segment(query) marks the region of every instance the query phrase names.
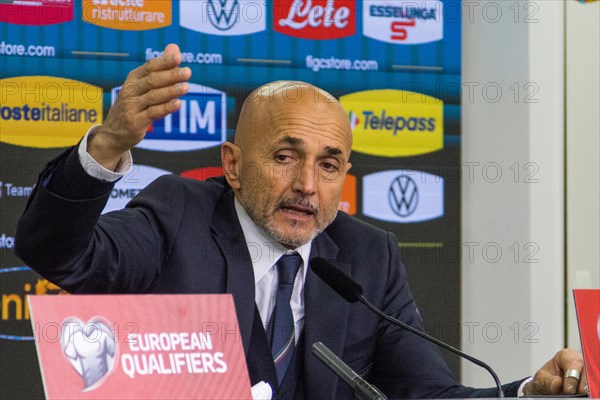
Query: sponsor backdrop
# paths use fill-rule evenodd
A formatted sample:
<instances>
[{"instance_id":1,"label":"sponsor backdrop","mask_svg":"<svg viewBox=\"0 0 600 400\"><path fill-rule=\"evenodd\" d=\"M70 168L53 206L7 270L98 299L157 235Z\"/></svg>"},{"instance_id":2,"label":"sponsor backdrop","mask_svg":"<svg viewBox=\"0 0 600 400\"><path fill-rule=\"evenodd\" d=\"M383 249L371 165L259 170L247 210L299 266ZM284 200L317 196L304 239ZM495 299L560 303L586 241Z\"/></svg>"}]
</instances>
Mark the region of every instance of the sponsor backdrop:
<instances>
[{"instance_id":1,"label":"sponsor backdrop","mask_svg":"<svg viewBox=\"0 0 600 400\"><path fill-rule=\"evenodd\" d=\"M414 293L430 333L459 346L460 245L459 214L461 7L460 0L276 0L42 0L30 1L0 0L0 317L0 398L35 398L43 396L26 299L27 294L62 294L60 289L28 269L13 253L15 228L39 172L47 161L77 142L88 128L103 121L129 70L158 55L169 41L178 43L184 53L184 63L193 69L191 92L184 97L181 110L155 123L134 152L133 172L117 184L104 211L117 210L159 175L172 173L200 180L220 174L219 144L233 138L242 101L255 87L273 80L304 80L324 88L341 99L354 132L353 169L348 177L339 209L396 234ZM458 360L448 357L451 367L458 373Z\"/></svg>"}]
</instances>

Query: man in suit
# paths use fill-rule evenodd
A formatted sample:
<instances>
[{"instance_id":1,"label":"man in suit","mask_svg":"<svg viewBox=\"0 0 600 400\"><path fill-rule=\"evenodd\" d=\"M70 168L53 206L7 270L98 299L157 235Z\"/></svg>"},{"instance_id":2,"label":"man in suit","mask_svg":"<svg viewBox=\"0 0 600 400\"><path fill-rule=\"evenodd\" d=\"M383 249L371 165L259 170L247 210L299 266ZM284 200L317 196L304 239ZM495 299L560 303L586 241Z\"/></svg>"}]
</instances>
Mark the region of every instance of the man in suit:
<instances>
[{"instance_id":1,"label":"man in suit","mask_svg":"<svg viewBox=\"0 0 600 400\"><path fill-rule=\"evenodd\" d=\"M331 95L309 84L298 82L275 82L259 88L243 103L234 143L224 143L221 152L225 176L202 183L169 175L158 179L131 201L126 209L100 216L115 180L124 175L131 164L130 149L143 139L149 123L177 110L192 72L179 66L182 57L176 45L168 45L162 57L150 61L130 73L104 124L91 130L78 145L49 163L32 195L17 230L16 251L27 264L53 282L73 293L233 293L252 384L267 380L278 398L352 399L352 391L310 354L311 345L319 340L392 398L493 397L496 389L474 389L461 386L447 368L438 350L426 341L380 320L361 306L347 304L308 269L309 260L316 256L331 260L363 286L366 296L378 307L419 329L422 322L406 281L406 274L399 257L395 236L337 211L352 146L351 130L344 110ZM563 379L564 372L584 370L580 353L563 349L528 382L520 381L505 385L508 396L516 396L519 390L532 394L584 391L584 383L572 377Z\"/></svg>"}]
</instances>

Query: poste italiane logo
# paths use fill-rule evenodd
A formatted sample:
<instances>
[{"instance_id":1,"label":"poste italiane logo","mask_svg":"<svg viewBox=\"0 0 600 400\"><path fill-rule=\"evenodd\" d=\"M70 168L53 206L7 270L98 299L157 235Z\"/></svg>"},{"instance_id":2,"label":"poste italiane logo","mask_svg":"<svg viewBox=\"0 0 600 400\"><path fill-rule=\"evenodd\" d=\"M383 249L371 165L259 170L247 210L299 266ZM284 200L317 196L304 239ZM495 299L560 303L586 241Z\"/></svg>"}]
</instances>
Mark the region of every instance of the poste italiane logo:
<instances>
[{"instance_id":1,"label":"poste italiane logo","mask_svg":"<svg viewBox=\"0 0 600 400\"><path fill-rule=\"evenodd\" d=\"M262 0L196 0L194 1L180 1L180 25L185 28L208 34L230 36L252 34L266 30L266 2Z\"/></svg>"},{"instance_id":2,"label":"poste italiane logo","mask_svg":"<svg viewBox=\"0 0 600 400\"><path fill-rule=\"evenodd\" d=\"M418 2L414 1L384 0L376 0L363 2L363 31L365 36L385 42L396 44L421 44L441 40L443 36L443 5L442 1L423 0Z\"/></svg>"},{"instance_id":3,"label":"poste italiane logo","mask_svg":"<svg viewBox=\"0 0 600 400\"><path fill-rule=\"evenodd\" d=\"M340 102L348 113L353 133L353 150L365 154L390 157L419 155L443 149L443 102L436 98L419 93L388 89L390 90L372 90L353 93L340 97Z\"/></svg>"},{"instance_id":4,"label":"poste italiane logo","mask_svg":"<svg viewBox=\"0 0 600 400\"><path fill-rule=\"evenodd\" d=\"M103 27L121 30L148 30L170 26L172 22L172 0L83 0L82 5L82 19L87 22Z\"/></svg>"},{"instance_id":5,"label":"poste italiane logo","mask_svg":"<svg viewBox=\"0 0 600 400\"><path fill-rule=\"evenodd\" d=\"M43 148L64 147L75 145L91 126L102 123L102 89L84 82L55 77L43 76L27 76L0 79L0 141L11 144L23 146Z\"/></svg>"}]
</instances>

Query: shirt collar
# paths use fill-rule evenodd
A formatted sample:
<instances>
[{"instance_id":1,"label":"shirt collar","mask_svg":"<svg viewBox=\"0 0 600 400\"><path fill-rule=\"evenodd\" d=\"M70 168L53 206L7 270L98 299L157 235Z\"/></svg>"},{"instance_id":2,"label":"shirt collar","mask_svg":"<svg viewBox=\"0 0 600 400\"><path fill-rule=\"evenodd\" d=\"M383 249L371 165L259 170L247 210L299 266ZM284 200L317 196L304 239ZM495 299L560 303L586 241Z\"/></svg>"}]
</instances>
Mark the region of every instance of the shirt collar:
<instances>
[{"instance_id":1,"label":"shirt collar","mask_svg":"<svg viewBox=\"0 0 600 400\"><path fill-rule=\"evenodd\" d=\"M235 196L234 201L235 208L246 242L253 267L254 273L255 284L258 283L283 254L296 252L302 257L303 264L300 270L305 277L309 259L312 242L309 242L293 250L288 249L273 239L263 229L257 226Z\"/></svg>"}]
</instances>

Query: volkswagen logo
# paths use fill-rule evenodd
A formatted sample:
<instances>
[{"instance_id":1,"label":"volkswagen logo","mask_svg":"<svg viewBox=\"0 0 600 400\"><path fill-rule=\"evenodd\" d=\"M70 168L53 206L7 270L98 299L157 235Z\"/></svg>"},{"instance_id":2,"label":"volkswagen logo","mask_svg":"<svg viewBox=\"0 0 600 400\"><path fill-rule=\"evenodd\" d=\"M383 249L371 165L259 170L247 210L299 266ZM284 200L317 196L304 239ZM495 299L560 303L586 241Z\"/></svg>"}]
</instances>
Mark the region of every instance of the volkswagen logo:
<instances>
[{"instance_id":1,"label":"volkswagen logo","mask_svg":"<svg viewBox=\"0 0 600 400\"><path fill-rule=\"evenodd\" d=\"M211 23L216 29L223 30L228 30L236 24L240 14L240 6L238 0L208 0L207 5L207 12Z\"/></svg>"},{"instance_id":2,"label":"volkswagen logo","mask_svg":"<svg viewBox=\"0 0 600 400\"><path fill-rule=\"evenodd\" d=\"M414 213L417 207L419 200L419 195L417 185L413 179L406 175L400 175L393 180L388 191L388 198L390 207L394 213L401 217L407 217Z\"/></svg>"}]
</instances>

